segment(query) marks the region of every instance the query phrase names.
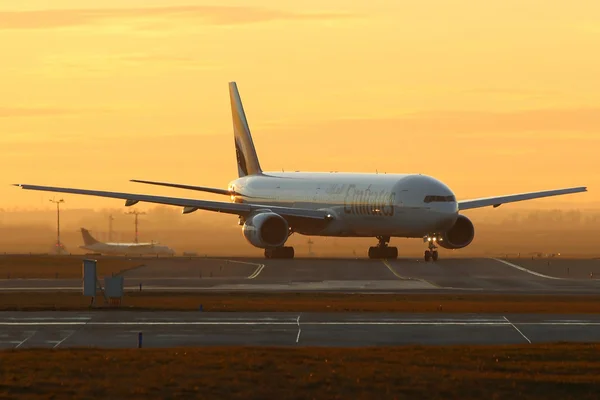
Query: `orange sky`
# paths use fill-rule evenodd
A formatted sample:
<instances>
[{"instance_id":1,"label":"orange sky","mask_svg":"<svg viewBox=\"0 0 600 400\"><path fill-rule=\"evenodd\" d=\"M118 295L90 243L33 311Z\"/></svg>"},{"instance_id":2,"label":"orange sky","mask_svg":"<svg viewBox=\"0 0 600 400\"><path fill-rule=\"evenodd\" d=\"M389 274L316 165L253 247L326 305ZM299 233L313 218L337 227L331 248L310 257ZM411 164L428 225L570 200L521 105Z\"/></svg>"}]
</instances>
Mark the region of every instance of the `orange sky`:
<instances>
[{"instance_id":1,"label":"orange sky","mask_svg":"<svg viewBox=\"0 0 600 400\"><path fill-rule=\"evenodd\" d=\"M263 169L418 172L437 176L452 187L459 199L587 184L589 193L562 198L576 205L600 201L598 165L600 142L600 4L597 0L566 1L518 0L488 1L442 0L408 1L311 1L267 0L246 1L108 0L84 7L79 0L53 0L51 10L46 0L0 3L0 207L48 207L51 194L19 190L8 184L26 183L190 196L198 194L129 183L128 179L151 179L223 187L236 175L227 82L237 80ZM70 195L64 207L115 207L120 201ZM544 199L527 205L551 206L557 199Z\"/></svg>"}]
</instances>

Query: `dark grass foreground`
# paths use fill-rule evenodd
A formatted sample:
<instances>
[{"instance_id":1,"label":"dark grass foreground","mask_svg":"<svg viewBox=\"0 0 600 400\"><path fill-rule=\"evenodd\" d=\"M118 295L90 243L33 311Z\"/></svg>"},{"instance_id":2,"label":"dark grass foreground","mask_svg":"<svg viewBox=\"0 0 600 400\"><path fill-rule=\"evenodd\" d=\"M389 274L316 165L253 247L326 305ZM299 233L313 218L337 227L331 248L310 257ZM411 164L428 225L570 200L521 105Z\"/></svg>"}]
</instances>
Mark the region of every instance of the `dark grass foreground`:
<instances>
[{"instance_id":1,"label":"dark grass foreground","mask_svg":"<svg viewBox=\"0 0 600 400\"><path fill-rule=\"evenodd\" d=\"M600 313L600 295L545 295L527 294L523 295L499 294L371 294L308 293L209 293L145 292L126 292L120 307L114 310L180 310L195 311L202 305L204 311L245 312L418 312L479 313L542 313L565 314ZM31 293L0 292L0 311L61 311L89 310L90 299L77 292ZM100 296L97 304L103 309L104 299Z\"/></svg>"},{"instance_id":2,"label":"dark grass foreground","mask_svg":"<svg viewBox=\"0 0 600 400\"><path fill-rule=\"evenodd\" d=\"M535 399L597 399L600 392L600 344L556 344L552 345L506 346L394 347L346 349L314 348L252 348L230 347L117 350L13 350L0 352L0 398L56 399L91 398L114 399L161 399L182 398L225 399Z\"/></svg>"}]
</instances>

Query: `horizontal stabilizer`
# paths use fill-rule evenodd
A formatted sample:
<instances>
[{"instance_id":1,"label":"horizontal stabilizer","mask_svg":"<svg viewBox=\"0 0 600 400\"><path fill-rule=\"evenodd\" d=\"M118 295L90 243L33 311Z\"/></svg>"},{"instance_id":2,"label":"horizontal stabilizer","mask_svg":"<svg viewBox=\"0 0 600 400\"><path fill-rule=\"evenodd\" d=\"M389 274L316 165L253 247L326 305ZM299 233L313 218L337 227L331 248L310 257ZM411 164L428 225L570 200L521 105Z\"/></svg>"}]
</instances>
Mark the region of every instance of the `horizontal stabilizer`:
<instances>
[{"instance_id":1,"label":"horizontal stabilizer","mask_svg":"<svg viewBox=\"0 0 600 400\"><path fill-rule=\"evenodd\" d=\"M501 204L535 199L553 196L584 192L588 191L586 187L576 187L572 188L560 189L525 193L502 196L491 197L468 200L463 200L458 202L460 210L479 208L488 206L499 207Z\"/></svg>"}]
</instances>

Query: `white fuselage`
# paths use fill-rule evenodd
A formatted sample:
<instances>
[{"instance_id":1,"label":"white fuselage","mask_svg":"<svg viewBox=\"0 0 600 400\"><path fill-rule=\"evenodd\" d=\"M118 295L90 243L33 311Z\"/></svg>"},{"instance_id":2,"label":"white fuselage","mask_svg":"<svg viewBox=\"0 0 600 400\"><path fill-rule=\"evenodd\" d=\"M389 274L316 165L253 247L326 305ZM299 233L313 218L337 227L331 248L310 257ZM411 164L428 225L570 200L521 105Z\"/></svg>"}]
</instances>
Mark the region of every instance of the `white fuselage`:
<instances>
[{"instance_id":1,"label":"white fuselage","mask_svg":"<svg viewBox=\"0 0 600 400\"><path fill-rule=\"evenodd\" d=\"M79 247L81 248L102 254L119 255L174 255L174 250L166 246L149 243L104 243L98 242L91 244L86 244Z\"/></svg>"},{"instance_id":2,"label":"white fuselage","mask_svg":"<svg viewBox=\"0 0 600 400\"><path fill-rule=\"evenodd\" d=\"M299 233L308 235L369 237L380 236L407 237L422 237L428 234L444 232L452 227L458 216L458 206L455 196L447 185L429 176L417 174L306 173L300 172L286 173L266 172L262 175L249 175L230 182L229 188L239 194L233 201L279 206L327 210L334 216L334 220L324 228L317 231L308 227L294 229Z\"/></svg>"}]
</instances>

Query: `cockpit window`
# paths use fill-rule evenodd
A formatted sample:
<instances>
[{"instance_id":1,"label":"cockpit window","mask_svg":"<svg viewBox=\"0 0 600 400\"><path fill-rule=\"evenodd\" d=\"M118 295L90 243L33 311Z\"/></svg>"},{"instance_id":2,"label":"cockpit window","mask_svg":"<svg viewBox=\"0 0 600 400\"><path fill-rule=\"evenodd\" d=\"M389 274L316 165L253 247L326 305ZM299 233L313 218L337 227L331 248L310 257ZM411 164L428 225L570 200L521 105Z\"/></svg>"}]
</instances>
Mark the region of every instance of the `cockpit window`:
<instances>
[{"instance_id":1,"label":"cockpit window","mask_svg":"<svg viewBox=\"0 0 600 400\"><path fill-rule=\"evenodd\" d=\"M424 201L425 203L438 202L452 202L456 201L455 196L451 195L446 196L426 195Z\"/></svg>"}]
</instances>

